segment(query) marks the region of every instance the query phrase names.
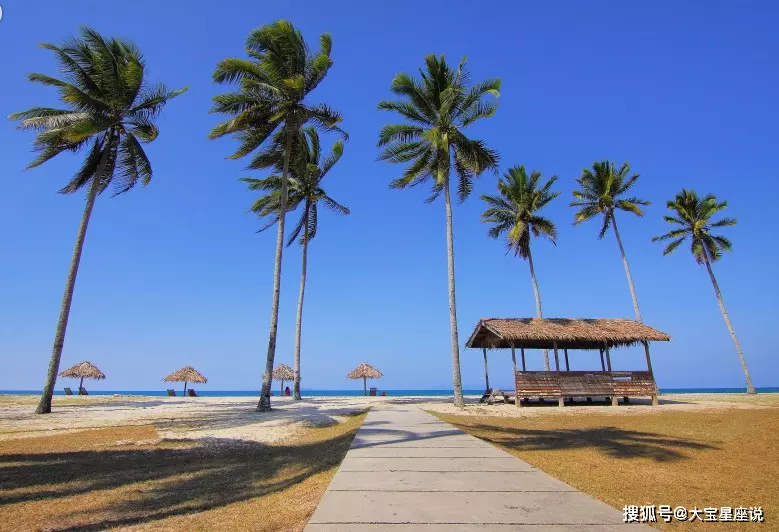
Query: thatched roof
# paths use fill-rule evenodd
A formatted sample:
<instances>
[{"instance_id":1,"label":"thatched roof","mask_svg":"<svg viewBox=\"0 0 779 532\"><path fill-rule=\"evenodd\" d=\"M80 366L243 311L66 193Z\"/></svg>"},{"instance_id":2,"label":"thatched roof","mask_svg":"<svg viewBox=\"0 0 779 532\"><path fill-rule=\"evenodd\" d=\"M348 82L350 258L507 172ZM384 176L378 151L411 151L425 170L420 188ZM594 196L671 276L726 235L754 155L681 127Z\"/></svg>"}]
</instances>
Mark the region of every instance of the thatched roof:
<instances>
[{"instance_id":1,"label":"thatched roof","mask_svg":"<svg viewBox=\"0 0 779 532\"><path fill-rule=\"evenodd\" d=\"M272 377L275 380L294 380L294 371L288 365L284 364L280 364L273 370Z\"/></svg>"},{"instance_id":2,"label":"thatched roof","mask_svg":"<svg viewBox=\"0 0 779 532\"><path fill-rule=\"evenodd\" d=\"M383 377L383 374L378 370L372 366L366 363L362 363L353 370L347 374L346 378L353 379L360 379L364 378L375 379Z\"/></svg>"},{"instance_id":3,"label":"thatched roof","mask_svg":"<svg viewBox=\"0 0 779 532\"><path fill-rule=\"evenodd\" d=\"M201 374L191 366L186 366L168 376L163 379L164 382L184 382L207 383L207 378Z\"/></svg>"},{"instance_id":4,"label":"thatched roof","mask_svg":"<svg viewBox=\"0 0 779 532\"><path fill-rule=\"evenodd\" d=\"M73 378L105 379L105 374L101 372L98 368L88 361L84 361L75 365L59 374L60 377Z\"/></svg>"},{"instance_id":5,"label":"thatched roof","mask_svg":"<svg viewBox=\"0 0 779 532\"><path fill-rule=\"evenodd\" d=\"M471 336L466 343L466 347L477 348L510 348L513 341L516 348L551 349L555 340L559 349L600 349L606 344L610 347L631 345L643 341L670 341L669 335L636 321L627 319L580 319L558 318L527 318L495 319L485 318L480 320Z\"/></svg>"}]
</instances>

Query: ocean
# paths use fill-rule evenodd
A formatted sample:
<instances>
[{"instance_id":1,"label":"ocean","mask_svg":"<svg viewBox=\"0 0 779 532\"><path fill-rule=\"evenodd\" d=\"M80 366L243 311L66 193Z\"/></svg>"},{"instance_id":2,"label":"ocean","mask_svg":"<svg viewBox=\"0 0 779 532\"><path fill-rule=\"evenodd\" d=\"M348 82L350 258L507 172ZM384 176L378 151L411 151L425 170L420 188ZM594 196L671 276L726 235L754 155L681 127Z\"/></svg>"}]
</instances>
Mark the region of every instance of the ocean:
<instances>
[{"instance_id":1,"label":"ocean","mask_svg":"<svg viewBox=\"0 0 779 532\"><path fill-rule=\"evenodd\" d=\"M700 393L745 393L747 388L670 388L660 389L660 393L673 394ZM252 397L259 396L259 390L236 390L216 391L208 390L196 385L197 395L207 397ZM381 389L379 393L386 392L388 396L400 397L407 396L421 396L444 397L453 395L453 390L385 390ZM98 396L113 395L166 396L168 392L164 390L90 390L88 394ZM361 396L364 392L360 389L338 390L303 390L301 392L303 396L325 397L330 396ZM1 395L39 395L41 390L0 390ZM779 387L757 387L758 393L779 393ZM484 393L482 389L463 390L464 395L480 395ZM181 395L182 387L176 387L177 395ZM57 390L54 395L64 395L63 391ZM278 394L278 387L272 393Z\"/></svg>"}]
</instances>

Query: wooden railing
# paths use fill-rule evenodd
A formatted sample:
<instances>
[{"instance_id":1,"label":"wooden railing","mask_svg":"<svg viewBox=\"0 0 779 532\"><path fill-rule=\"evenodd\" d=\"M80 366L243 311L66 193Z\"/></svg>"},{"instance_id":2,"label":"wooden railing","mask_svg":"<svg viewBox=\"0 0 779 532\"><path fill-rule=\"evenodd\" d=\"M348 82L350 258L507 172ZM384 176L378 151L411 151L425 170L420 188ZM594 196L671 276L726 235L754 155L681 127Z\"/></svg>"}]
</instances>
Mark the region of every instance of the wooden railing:
<instances>
[{"instance_id":1,"label":"wooden railing","mask_svg":"<svg viewBox=\"0 0 779 532\"><path fill-rule=\"evenodd\" d=\"M559 372L551 371L517 371L515 375L515 382L518 406L522 398L555 398L561 401L565 398L574 397L606 396L615 401L617 397L652 397L654 405L657 400L657 391L656 384L651 373L647 371L564 371Z\"/></svg>"}]
</instances>

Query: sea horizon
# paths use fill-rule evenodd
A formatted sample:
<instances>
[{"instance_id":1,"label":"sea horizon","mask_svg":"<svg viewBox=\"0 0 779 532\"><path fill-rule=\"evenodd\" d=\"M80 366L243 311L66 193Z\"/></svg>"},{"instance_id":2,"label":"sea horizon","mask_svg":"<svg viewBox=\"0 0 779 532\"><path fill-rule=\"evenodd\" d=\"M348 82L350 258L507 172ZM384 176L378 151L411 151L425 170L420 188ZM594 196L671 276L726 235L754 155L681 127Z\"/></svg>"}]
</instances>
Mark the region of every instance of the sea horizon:
<instances>
[{"instance_id":1,"label":"sea horizon","mask_svg":"<svg viewBox=\"0 0 779 532\"><path fill-rule=\"evenodd\" d=\"M660 394L679 394L712 393L731 394L746 393L746 388L730 387L700 387L696 388L659 388ZM439 389L380 389L378 393L386 392L387 396L398 397L424 396L437 397L444 397L453 395L453 390ZM167 396L167 390L89 390L89 395L98 396L111 396L115 395L130 396ZM197 388L197 395L203 397L244 397L259 396L259 390L208 390ZM300 390L303 396L320 397L349 396L363 396L363 390L347 390L343 389L325 390L304 390ZM0 390L0 395L39 395L41 390ZM756 387L757 393L779 393L779 385L769 387ZM480 395L485 392L481 389L464 389L463 395ZM64 391L58 390L53 393L58 396L65 396ZM176 389L177 396L180 396L181 389ZM278 397L278 390L273 390L274 395Z\"/></svg>"}]
</instances>

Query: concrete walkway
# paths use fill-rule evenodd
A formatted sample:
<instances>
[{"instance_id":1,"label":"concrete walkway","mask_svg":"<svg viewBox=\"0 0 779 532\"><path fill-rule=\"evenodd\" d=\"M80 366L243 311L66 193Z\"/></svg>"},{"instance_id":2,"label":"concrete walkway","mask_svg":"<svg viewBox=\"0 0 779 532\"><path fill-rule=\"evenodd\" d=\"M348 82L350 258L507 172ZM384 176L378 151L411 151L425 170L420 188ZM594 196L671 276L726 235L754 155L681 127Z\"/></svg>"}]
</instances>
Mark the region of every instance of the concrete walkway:
<instances>
[{"instance_id":1,"label":"concrete walkway","mask_svg":"<svg viewBox=\"0 0 779 532\"><path fill-rule=\"evenodd\" d=\"M653 530L645 525L624 524L622 512L578 491L505 452L463 432L412 405L395 406L389 405L372 409L356 436L351 447L306 528L306 532L407 531L441 531L452 532L524 530L540 532Z\"/></svg>"}]
</instances>

